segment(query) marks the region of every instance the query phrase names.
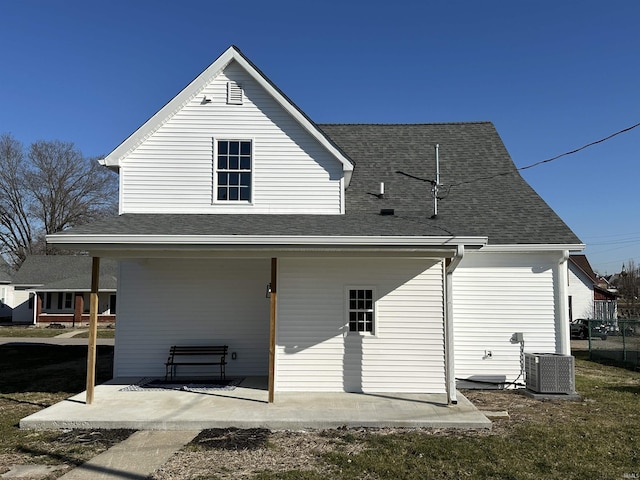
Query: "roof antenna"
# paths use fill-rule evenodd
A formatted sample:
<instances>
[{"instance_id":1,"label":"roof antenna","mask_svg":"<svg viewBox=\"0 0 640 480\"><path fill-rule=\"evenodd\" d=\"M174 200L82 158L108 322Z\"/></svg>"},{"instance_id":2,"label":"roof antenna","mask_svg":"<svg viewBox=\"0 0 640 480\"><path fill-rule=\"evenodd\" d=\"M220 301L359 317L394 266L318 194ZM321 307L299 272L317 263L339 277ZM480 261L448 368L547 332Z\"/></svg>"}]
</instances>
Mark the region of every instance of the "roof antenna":
<instances>
[{"instance_id":1,"label":"roof antenna","mask_svg":"<svg viewBox=\"0 0 640 480\"><path fill-rule=\"evenodd\" d=\"M436 218L438 214L438 196L440 184L439 156L439 144L436 144L435 147L436 175L436 178L432 190L434 201L434 212L431 218Z\"/></svg>"}]
</instances>

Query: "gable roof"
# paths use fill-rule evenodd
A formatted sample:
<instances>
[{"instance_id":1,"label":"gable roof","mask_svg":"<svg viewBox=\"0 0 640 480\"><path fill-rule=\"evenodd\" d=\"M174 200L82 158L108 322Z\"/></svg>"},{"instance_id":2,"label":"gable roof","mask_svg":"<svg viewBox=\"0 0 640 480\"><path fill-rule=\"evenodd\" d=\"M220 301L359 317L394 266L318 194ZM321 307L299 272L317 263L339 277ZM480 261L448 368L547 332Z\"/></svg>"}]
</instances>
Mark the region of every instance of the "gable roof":
<instances>
[{"instance_id":1,"label":"gable roof","mask_svg":"<svg viewBox=\"0 0 640 480\"><path fill-rule=\"evenodd\" d=\"M66 290L75 291L89 291L91 286L92 258L88 256L74 255L32 255L27 257L15 275L13 280L14 286L30 287L42 291L62 291ZM107 259L102 259L100 268L99 289L103 291L108 290L115 290L117 286L117 262Z\"/></svg>"},{"instance_id":2,"label":"gable roof","mask_svg":"<svg viewBox=\"0 0 640 480\"><path fill-rule=\"evenodd\" d=\"M510 245L581 247L579 239L519 174L493 125L488 122L469 123L415 124L396 125L362 124L355 125L335 124L318 126L356 162L351 183L346 192L345 215L239 215L217 214L189 215L125 214L48 237L51 243L126 243L187 244L191 245L234 244L332 243L367 242L363 237L376 237L389 244L452 244L469 242L476 245ZM443 185L437 217L433 218L434 204L431 181L435 180L435 143L440 145L440 181ZM378 197L380 182L385 184L385 198ZM381 209L393 209L394 215L380 215Z\"/></svg>"},{"instance_id":3,"label":"gable roof","mask_svg":"<svg viewBox=\"0 0 640 480\"><path fill-rule=\"evenodd\" d=\"M179 93L100 162L105 166L116 169L120 168L124 159L138 146L191 100L195 97L209 84L232 62L236 62L260 85L267 91L276 102L280 105L312 136L342 164L345 177L345 184L348 186L353 168L353 163L337 145L319 129L311 119L300 109L253 64L236 46L232 45L209 66Z\"/></svg>"},{"instance_id":4,"label":"gable roof","mask_svg":"<svg viewBox=\"0 0 640 480\"><path fill-rule=\"evenodd\" d=\"M573 254L569 256L569 261L576 266L579 270L583 272L590 281L595 285L598 283L598 279L589 262L585 254Z\"/></svg>"},{"instance_id":5,"label":"gable roof","mask_svg":"<svg viewBox=\"0 0 640 480\"><path fill-rule=\"evenodd\" d=\"M593 270L585 254L573 254L569 256L569 261L586 276L591 283L590 287L593 287L595 294L600 298L595 298L596 300L601 299L617 299L617 294L608 290L605 288L599 285L599 279Z\"/></svg>"}]
</instances>

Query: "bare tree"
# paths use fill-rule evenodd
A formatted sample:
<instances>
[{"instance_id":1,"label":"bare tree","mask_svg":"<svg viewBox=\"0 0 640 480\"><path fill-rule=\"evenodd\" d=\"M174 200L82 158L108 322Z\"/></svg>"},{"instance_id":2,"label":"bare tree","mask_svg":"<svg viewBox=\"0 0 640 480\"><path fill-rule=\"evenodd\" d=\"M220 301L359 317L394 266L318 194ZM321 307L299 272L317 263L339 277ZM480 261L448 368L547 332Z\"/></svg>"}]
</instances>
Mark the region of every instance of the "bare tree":
<instances>
[{"instance_id":1,"label":"bare tree","mask_svg":"<svg viewBox=\"0 0 640 480\"><path fill-rule=\"evenodd\" d=\"M638 318L640 315L640 267L637 267L633 259L630 259L627 264L623 264L622 270L620 274L617 287L620 295L618 302L620 313L623 318Z\"/></svg>"},{"instance_id":2,"label":"bare tree","mask_svg":"<svg viewBox=\"0 0 640 480\"><path fill-rule=\"evenodd\" d=\"M27 255L33 253L48 253L44 236L106 216L115 214L117 210L117 176L102 166L94 159L85 158L73 143L57 141L37 141L31 145L25 157L22 144L5 133L0 138L0 180L3 184L0 188L0 228L2 232L2 246L15 265L20 265Z\"/></svg>"},{"instance_id":3,"label":"bare tree","mask_svg":"<svg viewBox=\"0 0 640 480\"><path fill-rule=\"evenodd\" d=\"M3 253L7 253L15 264L19 264L32 252L33 236L32 223L29 218L27 211L30 202L24 180L26 175L24 163L23 145L8 134L1 134L0 139L0 228L1 232L0 239Z\"/></svg>"}]
</instances>

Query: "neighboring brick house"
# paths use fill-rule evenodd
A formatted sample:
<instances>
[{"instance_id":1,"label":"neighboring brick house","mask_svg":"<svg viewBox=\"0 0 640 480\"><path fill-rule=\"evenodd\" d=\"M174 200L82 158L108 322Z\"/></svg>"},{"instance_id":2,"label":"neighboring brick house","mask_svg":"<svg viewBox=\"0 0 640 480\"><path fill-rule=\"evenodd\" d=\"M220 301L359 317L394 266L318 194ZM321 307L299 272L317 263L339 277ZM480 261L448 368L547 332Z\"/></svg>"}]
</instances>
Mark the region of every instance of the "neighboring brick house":
<instances>
[{"instance_id":1,"label":"neighboring brick house","mask_svg":"<svg viewBox=\"0 0 640 480\"><path fill-rule=\"evenodd\" d=\"M91 257L76 255L32 255L27 258L13 277L14 298L13 323L55 323L72 324L87 323L89 316L89 295L91 284ZM98 320L102 322L115 322L117 279L117 262L110 260L104 260L99 281L100 287Z\"/></svg>"}]
</instances>

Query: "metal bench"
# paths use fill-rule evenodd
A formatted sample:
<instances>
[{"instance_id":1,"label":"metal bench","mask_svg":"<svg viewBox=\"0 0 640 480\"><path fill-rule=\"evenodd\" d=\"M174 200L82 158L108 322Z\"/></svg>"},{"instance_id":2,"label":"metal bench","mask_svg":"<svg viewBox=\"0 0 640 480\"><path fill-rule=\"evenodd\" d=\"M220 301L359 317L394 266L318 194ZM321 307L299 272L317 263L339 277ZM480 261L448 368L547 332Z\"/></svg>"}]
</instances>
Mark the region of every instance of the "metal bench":
<instances>
[{"instance_id":1,"label":"metal bench","mask_svg":"<svg viewBox=\"0 0 640 480\"><path fill-rule=\"evenodd\" d=\"M175 376L177 365L220 365L220 380L225 380L225 375L226 357L228 349L228 345L218 346L179 346L175 345L170 347L170 353L165 365L166 367L165 380L172 380Z\"/></svg>"}]
</instances>

